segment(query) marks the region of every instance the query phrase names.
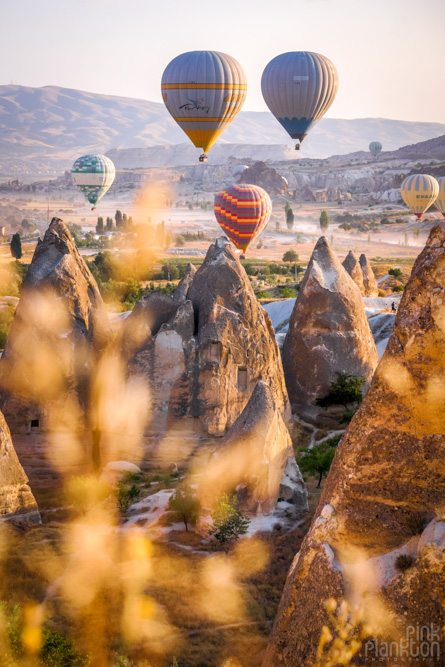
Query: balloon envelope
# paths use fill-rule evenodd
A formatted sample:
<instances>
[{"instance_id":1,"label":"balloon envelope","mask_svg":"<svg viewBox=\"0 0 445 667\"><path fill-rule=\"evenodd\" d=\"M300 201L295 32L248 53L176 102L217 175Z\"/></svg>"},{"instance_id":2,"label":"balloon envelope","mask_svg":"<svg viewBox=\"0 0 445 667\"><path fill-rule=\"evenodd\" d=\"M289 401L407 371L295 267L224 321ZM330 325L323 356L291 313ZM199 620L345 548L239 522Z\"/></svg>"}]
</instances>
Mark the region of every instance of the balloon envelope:
<instances>
[{"instance_id":1,"label":"balloon envelope","mask_svg":"<svg viewBox=\"0 0 445 667\"><path fill-rule=\"evenodd\" d=\"M382 151L382 145L379 141L374 141L369 144L369 149L372 155L375 157Z\"/></svg>"},{"instance_id":2,"label":"balloon envelope","mask_svg":"<svg viewBox=\"0 0 445 667\"><path fill-rule=\"evenodd\" d=\"M215 198L214 211L216 219L227 236L235 245L239 249L245 252L255 237L257 237L266 226L271 215L272 207L270 198L266 191L256 185L234 185L217 194Z\"/></svg>"},{"instance_id":3,"label":"balloon envelope","mask_svg":"<svg viewBox=\"0 0 445 667\"><path fill-rule=\"evenodd\" d=\"M278 56L268 63L262 75L261 87L264 99L270 110L292 138L302 141L310 130L326 112L334 101L338 88L338 75L336 69L330 60L324 56L316 53L302 51L285 53Z\"/></svg>"},{"instance_id":4,"label":"balloon envelope","mask_svg":"<svg viewBox=\"0 0 445 667\"><path fill-rule=\"evenodd\" d=\"M401 185L401 195L404 201L414 214L420 219L425 211L434 203L439 193L439 185L436 179L431 176L422 174L415 174L405 178Z\"/></svg>"},{"instance_id":5,"label":"balloon envelope","mask_svg":"<svg viewBox=\"0 0 445 667\"><path fill-rule=\"evenodd\" d=\"M179 55L170 62L163 73L161 87L164 102L167 109L174 119L196 147L200 147L206 153L228 125L236 117L244 102L247 90L247 80L244 70L234 58L224 53L213 51L193 51Z\"/></svg>"},{"instance_id":6,"label":"balloon envelope","mask_svg":"<svg viewBox=\"0 0 445 667\"><path fill-rule=\"evenodd\" d=\"M246 165L236 165L233 170L232 172L232 176L237 179L241 177L241 176L249 167Z\"/></svg>"},{"instance_id":7,"label":"balloon envelope","mask_svg":"<svg viewBox=\"0 0 445 667\"><path fill-rule=\"evenodd\" d=\"M79 158L74 162L71 173L74 182L84 194L89 202L95 206L105 194L112 184L115 178L115 167L113 162L107 157L103 155L86 155Z\"/></svg>"},{"instance_id":8,"label":"balloon envelope","mask_svg":"<svg viewBox=\"0 0 445 667\"><path fill-rule=\"evenodd\" d=\"M445 218L445 177L441 177L437 179L439 186L439 192L435 204L438 209L443 215Z\"/></svg>"}]
</instances>

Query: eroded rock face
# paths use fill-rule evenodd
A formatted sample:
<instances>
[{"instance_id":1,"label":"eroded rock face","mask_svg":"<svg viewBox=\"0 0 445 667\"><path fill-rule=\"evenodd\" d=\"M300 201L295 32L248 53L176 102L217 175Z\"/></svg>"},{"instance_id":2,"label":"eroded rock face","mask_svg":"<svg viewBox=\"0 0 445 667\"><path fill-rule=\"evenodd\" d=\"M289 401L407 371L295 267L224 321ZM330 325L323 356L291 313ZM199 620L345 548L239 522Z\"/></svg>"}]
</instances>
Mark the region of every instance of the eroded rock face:
<instances>
[{"instance_id":1,"label":"eroded rock face","mask_svg":"<svg viewBox=\"0 0 445 667\"><path fill-rule=\"evenodd\" d=\"M322 627L329 624L323 601L330 597L346 598L364 608L364 619L374 634L379 621L382 640L404 640L409 628L442 627L444 619L445 525L445 328L445 227L437 226L432 231L424 249L417 259L399 307L392 336L361 407L353 419L337 450L312 526L290 571L263 667L313 665ZM366 641L356 659L357 664L375 664L393 665L391 658L381 661ZM396 561L399 556L411 556L413 565L405 572L397 568ZM437 650L419 661L423 665L437 664ZM437 633L440 656L445 654L443 633Z\"/></svg>"},{"instance_id":2,"label":"eroded rock face","mask_svg":"<svg viewBox=\"0 0 445 667\"><path fill-rule=\"evenodd\" d=\"M361 295L366 297L366 293L361 265L351 250L348 254L343 262L343 266L359 288Z\"/></svg>"},{"instance_id":3,"label":"eroded rock face","mask_svg":"<svg viewBox=\"0 0 445 667\"><path fill-rule=\"evenodd\" d=\"M13 446L9 430L4 418L0 412L0 521L7 521L20 527L26 527L35 523L41 523L38 507L28 483L28 479L19 461Z\"/></svg>"},{"instance_id":4,"label":"eroded rock face","mask_svg":"<svg viewBox=\"0 0 445 667\"><path fill-rule=\"evenodd\" d=\"M265 189L268 193L273 194L273 193L280 194L284 193L288 188L288 183L273 167L269 167L265 162L258 161L243 172L240 179L240 183L251 184L259 186Z\"/></svg>"},{"instance_id":5,"label":"eroded rock face","mask_svg":"<svg viewBox=\"0 0 445 667\"><path fill-rule=\"evenodd\" d=\"M146 447L169 462L181 460L204 440L225 434L245 408L258 382L265 382L271 393L277 414L286 421L290 413L280 357L270 319L257 301L247 276L237 257L234 246L224 236L210 247L204 262L197 272L191 266L173 296L162 300L162 308L151 307L152 299L145 306L141 301L126 321L122 337L129 377L144 382L150 397L150 418L145 430ZM125 451L114 455L125 459Z\"/></svg>"},{"instance_id":6,"label":"eroded rock face","mask_svg":"<svg viewBox=\"0 0 445 667\"><path fill-rule=\"evenodd\" d=\"M230 493L236 487L239 505L245 510L254 513L270 513L274 508L278 499L283 498L297 507L300 516L307 511L307 494L301 474L295 461L290 437L270 387L260 380L255 388L245 408L221 441L217 445L205 469L200 491L206 506L212 506L213 500L225 493ZM288 460L293 460L294 464L293 470ZM289 474L283 479L285 468Z\"/></svg>"},{"instance_id":7,"label":"eroded rock face","mask_svg":"<svg viewBox=\"0 0 445 667\"><path fill-rule=\"evenodd\" d=\"M332 381L336 379L336 372L347 372L357 376L362 376L369 382L378 362L378 356L372 334L367 320L361 295L357 286L331 250L326 239L322 236L317 243L307 269L291 317L288 331L283 345L282 358L287 387L293 410L302 417L315 421L328 418L316 404L316 400L326 395Z\"/></svg>"},{"instance_id":8,"label":"eroded rock face","mask_svg":"<svg viewBox=\"0 0 445 667\"><path fill-rule=\"evenodd\" d=\"M361 254L359 260L359 261L363 276L363 281L365 292L365 296L370 297L377 297L379 292L377 282L373 270L366 257L365 254Z\"/></svg>"},{"instance_id":9,"label":"eroded rock face","mask_svg":"<svg viewBox=\"0 0 445 667\"><path fill-rule=\"evenodd\" d=\"M254 389L260 380L266 383L272 392L277 409L287 418L289 414L289 406L280 357L272 325L268 316L257 301L248 277L240 263L234 247L225 237L221 237L209 248L205 261L195 275L188 295L193 304L195 319L195 336L197 341L198 351L192 410L200 419L209 433L221 436L235 421L246 405Z\"/></svg>"},{"instance_id":10,"label":"eroded rock face","mask_svg":"<svg viewBox=\"0 0 445 667\"><path fill-rule=\"evenodd\" d=\"M33 483L45 483L58 475L61 470L77 470L91 460L91 443L78 447L80 439L88 438L88 409L92 375L95 363L110 339L109 321L96 282L73 241L68 229L61 219L53 218L43 240L39 240L24 282L22 293L0 365L0 376L2 395L2 408L22 464ZM77 441L74 448L73 439Z\"/></svg>"}]
</instances>

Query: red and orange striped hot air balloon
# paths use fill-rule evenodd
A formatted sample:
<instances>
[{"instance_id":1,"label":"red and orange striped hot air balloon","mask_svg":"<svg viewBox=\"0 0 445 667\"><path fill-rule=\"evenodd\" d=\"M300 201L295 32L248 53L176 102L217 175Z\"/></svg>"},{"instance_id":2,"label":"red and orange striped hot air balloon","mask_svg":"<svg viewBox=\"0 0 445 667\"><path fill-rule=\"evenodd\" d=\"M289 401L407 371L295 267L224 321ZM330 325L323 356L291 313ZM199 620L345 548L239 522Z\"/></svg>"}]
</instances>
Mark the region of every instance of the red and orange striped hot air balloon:
<instances>
[{"instance_id":1,"label":"red and orange striped hot air balloon","mask_svg":"<svg viewBox=\"0 0 445 667\"><path fill-rule=\"evenodd\" d=\"M266 191L256 185L232 185L215 196L214 211L217 221L229 239L244 253L252 242L266 226L271 215L272 207L270 198Z\"/></svg>"}]
</instances>

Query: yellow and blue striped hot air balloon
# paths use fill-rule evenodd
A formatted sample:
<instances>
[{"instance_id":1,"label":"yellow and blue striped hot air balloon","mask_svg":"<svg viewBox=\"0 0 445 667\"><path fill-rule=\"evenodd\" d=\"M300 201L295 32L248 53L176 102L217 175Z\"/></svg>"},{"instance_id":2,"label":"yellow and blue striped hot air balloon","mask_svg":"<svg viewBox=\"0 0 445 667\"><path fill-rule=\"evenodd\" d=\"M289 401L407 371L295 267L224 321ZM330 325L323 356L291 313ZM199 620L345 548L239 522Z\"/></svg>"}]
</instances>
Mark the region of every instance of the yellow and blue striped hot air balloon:
<instances>
[{"instance_id":1,"label":"yellow and blue striped hot air balloon","mask_svg":"<svg viewBox=\"0 0 445 667\"><path fill-rule=\"evenodd\" d=\"M442 214L445 218L445 177L441 177L437 179L439 186L439 192L436 200L435 201L435 205Z\"/></svg>"},{"instance_id":2,"label":"yellow and blue striped hot air balloon","mask_svg":"<svg viewBox=\"0 0 445 667\"><path fill-rule=\"evenodd\" d=\"M71 172L74 183L78 186L88 200L93 206L93 210L111 186L115 178L115 165L107 156L101 155L85 155L75 160Z\"/></svg>"},{"instance_id":3,"label":"yellow and blue striped hot air balloon","mask_svg":"<svg viewBox=\"0 0 445 667\"><path fill-rule=\"evenodd\" d=\"M244 70L234 58L224 53L213 51L192 51L177 56L167 66L162 77L161 89L165 106L174 119L196 147L203 149L204 153L199 159L203 162L207 160L207 152L228 125L236 116L244 103L247 90L247 80Z\"/></svg>"},{"instance_id":4,"label":"yellow and blue striped hot air balloon","mask_svg":"<svg viewBox=\"0 0 445 667\"><path fill-rule=\"evenodd\" d=\"M404 201L414 214L420 219L425 211L434 203L439 193L439 185L436 179L431 176L422 174L415 174L405 178L401 185L401 195Z\"/></svg>"},{"instance_id":5,"label":"yellow and blue striped hot air balloon","mask_svg":"<svg viewBox=\"0 0 445 667\"><path fill-rule=\"evenodd\" d=\"M377 157L380 153L382 150L382 145L379 141L374 141L369 144L369 149L373 157Z\"/></svg>"},{"instance_id":6,"label":"yellow and blue striped hot air balloon","mask_svg":"<svg viewBox=\"0 0 445 667\"><path fill-rule=\"evenodd\" d=\"M261 83L262 93L267 106L291 137L302 142L310 130L323 116L332 104L336 96L338 88L338 75L336 69L331 61L323 55L311 52L290 52L279 55L269 62L263 73ZM301 145L297 144L294 148L299 149Z\"/></svg>"},{"instance_id":7,"label":"yellow and blue striped hot air balloon","mask_svg":"<svg viewBox=\"0 0 445 667\"><path fill-rule=\"evenodd\" d=\"M251 243L267 225L272 211L272 205L268 193L259 186L238 184L231 186L217 194L215 198L214 208L215 218L227 236L237 248L245 252Z\"/></svg>"}]
</instances>

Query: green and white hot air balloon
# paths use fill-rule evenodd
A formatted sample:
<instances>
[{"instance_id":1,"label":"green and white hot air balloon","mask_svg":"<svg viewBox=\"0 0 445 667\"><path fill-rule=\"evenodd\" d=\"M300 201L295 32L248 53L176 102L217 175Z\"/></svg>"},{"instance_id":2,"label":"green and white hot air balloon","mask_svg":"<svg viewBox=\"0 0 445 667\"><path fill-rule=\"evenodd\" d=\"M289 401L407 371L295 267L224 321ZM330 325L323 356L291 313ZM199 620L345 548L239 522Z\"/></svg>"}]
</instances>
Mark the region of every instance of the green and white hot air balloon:
<instances>
[{"instance_id":1,"label":"green and white hot air balloon","mask_svg":"<svg viewBox=\"0 0 445 667\"><path fill-rule=\"evenodd\" d=\"M374 141L369 144L369 149L371 153L375 158L379 155L382 150L382 145L379 141Z\"/></svg>"},{"instance_id":2,"label":"green and white hot air balloon","mask_svg":"<svg viewBox=\"0 0 445 667\"><path fill-rule=\"evenodd\" d=\"M94 210L99 201L106 193L114 181L116 173L114 163L107 157L103 155L85 155L78 158L74 163L71 171L74 182L93 206L92 210Z\"/></svg>"}]
</instances>

